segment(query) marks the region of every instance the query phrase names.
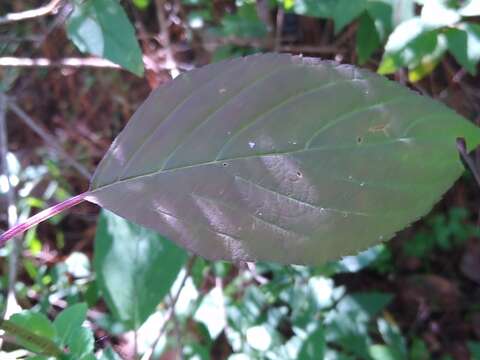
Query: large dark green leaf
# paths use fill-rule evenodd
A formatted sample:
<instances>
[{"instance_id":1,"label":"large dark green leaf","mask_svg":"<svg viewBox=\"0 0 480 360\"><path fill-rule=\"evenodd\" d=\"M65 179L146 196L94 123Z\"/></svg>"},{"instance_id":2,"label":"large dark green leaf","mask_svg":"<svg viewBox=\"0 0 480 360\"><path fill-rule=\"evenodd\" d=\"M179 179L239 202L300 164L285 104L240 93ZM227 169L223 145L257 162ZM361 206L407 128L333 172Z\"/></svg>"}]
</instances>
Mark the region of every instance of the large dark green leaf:
<instances>
[{"instance_id":1,"label":"large dark green leaf","mask_svg":"<svg viewBox=\"0 0 480 360\"><path fill-rule=\"evenodd\" d=\"M316 264L361 250L388 238L430 210L432 206L462 173L463 168L457 153L455 139L464 136L471 148L479 144L480 130L445 106L375 74L349 66L285 55L267 54L220 62L189 72L151 94L113 144L95 173L87 199L139 224L155 229L174 241L203 256L212 259L263 260L287 263Z\"/></svg>"},{"instance_id":2,"label":"large dark green leaf","mask_svg":"<svg viewBox=\"0 0 480 360\"><path fill-rule=\"evenodd\" d=\"M74 0L74 10L67 22L67 33L69 37L82 52L87 52L107 59L121 66L138 75L142 75L144 70L141 50L135 36L135 31L127 16L117 0Z\"/></svg>"},{"instance_id":3,"label":"large dark green leaf","mask_svg":"<svg viewBox=\"0 0 480 360\"><path fill-rule=\"evenodd\" d=\"M169 290L186 260L186 253L181 249L155 232L138 226L123 219L110 212L103 211L100 216L96 234L94 263L97 274L97 281L108 305L117 319L121 321L130 328L138 328L155 309Z\"/></svg>"}]
</instances>

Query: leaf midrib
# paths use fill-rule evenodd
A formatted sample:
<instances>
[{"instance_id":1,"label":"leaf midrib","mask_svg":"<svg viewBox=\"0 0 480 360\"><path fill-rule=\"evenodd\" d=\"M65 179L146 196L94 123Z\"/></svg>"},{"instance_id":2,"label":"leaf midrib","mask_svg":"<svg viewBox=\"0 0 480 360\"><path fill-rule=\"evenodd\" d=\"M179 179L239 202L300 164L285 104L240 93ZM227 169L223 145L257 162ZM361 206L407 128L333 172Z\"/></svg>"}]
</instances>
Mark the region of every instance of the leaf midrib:
<instances>
[{"instance_id":1,"label":"leaf midrib","mask_svg":"<svg viewBox=\"0 0 480 360\"><path fill-rule=\"evenodd\" d=\"M411 138L395 138L395 139L385 142L370 144L355 145L357 144L345 146L332 146L315 148L292 150L288 151L258 154L228 158L228 159L208 161L194 164L167 169L162 169L149 173L138 175L128 178L123 179L89 190L86 196L93 195L96 193L107 189L110 187L120 184L128 183L139 180L143 178L154 176L161 174L166 174L183 170L204 166L224 164L230 161L241 160L247 160L253 158L257 158L269 156L279 156L315 152L320 151L339 150L360 147L358 146L367 147L372 147L396 144L406 139L413 139L418 142L419 139ZM429 140L430 143L446 143L446 141Z\"/></svg>"}]
</instances>

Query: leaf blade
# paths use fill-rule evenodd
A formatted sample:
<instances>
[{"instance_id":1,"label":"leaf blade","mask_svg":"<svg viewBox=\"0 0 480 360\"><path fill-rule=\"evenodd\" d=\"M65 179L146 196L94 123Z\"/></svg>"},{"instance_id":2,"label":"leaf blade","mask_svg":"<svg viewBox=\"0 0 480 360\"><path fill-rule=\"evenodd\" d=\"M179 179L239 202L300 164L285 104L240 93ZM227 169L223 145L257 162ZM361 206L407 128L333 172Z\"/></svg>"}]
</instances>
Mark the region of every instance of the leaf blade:
<instances>
[{"instance_id":1,"label":"leaf blade","mask_svg":"<svg viewBox=\"0 0 480 360\"><path fill-rule=\"evenodd\" d=\"M389 237L427 212L463 171L455 146L456 137L467 137L467 143L476 146L480 139L479 130L445 107L370 72L328 62L269 54L217 63L194 71L153 93L118 137L96 171L87 200L93 201L137 223L160 231L169 238L208 259L263 260L290 263L316 264L363 249ZM158 103L166 105L159 111Z\"/></svg>"}]
</instances>

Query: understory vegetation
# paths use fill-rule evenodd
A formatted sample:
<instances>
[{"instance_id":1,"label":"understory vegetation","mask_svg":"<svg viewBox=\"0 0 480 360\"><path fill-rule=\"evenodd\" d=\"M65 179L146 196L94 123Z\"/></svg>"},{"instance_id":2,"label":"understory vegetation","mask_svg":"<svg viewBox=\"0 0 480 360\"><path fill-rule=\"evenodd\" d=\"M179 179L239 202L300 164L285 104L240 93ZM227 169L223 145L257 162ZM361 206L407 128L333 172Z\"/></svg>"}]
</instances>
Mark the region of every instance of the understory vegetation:
<instances>
[{"instance_id":1,"label":"understory vegetation","mask_svg":"<svg viewBox=\"0 0 480 360\"><path fill-rule=\"evenodd\" d=\"M185 250L159 234L85 202L25 232L0 249L0 307L3 313L0 359L204 359L284 359L375 360L480 359L480 191L473 172L468 169L426 216L395 235L393 239L352 255L317 266L283 265L266 262L249 263L206 260ZM23 0L0 3L0 223L3 231L50 206L89 189L89 180L110 144L151 91L187 71L206 64L255 53L278 52L325 59L366 68L443 103L474 123L480 125L480 0L53 0L49 2ZM480 154L477 149L471 155L477 165Z\"/></svg>"}]
</instances>

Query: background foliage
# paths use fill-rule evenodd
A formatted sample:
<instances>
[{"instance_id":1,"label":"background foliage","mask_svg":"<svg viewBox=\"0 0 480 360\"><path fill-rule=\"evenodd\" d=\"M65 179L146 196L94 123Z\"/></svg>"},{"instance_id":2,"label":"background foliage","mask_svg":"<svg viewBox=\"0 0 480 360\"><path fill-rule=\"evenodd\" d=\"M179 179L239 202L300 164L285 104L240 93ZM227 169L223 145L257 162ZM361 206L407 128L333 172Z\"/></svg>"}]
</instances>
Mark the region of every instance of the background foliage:
<instances>
[{"instance_id":1,"label":"background foliage","mask_svg":"<svg viewBox=\"0 0 480 360\"><path fill-rule=\"evenodd\" d=\"M32 230L0 252L3 267L1 303L9 318L4 327L2 358L49 358L68 348L67 359L320 359L469 359L480 358L480 250L478 220L478 191L467 173L428 217L397 235L394 241L320 267L281 266L274 264L236 264L206 261L185 253L160 236L106 212L102 212L87 203ZM480 1L354 0L213 1L203 0L91 0L51 1L55 5L47 14L14 22L7 17L38 6L37 2L24 0L0 5L0 19L1 159L0 188L3 226L88 188L88 176L115 136L151 89L197 65L261 51L291 52L362 65L446 103L478 124L480 118L478 63L480 59Z\"/></svg>"}]
</instances>

